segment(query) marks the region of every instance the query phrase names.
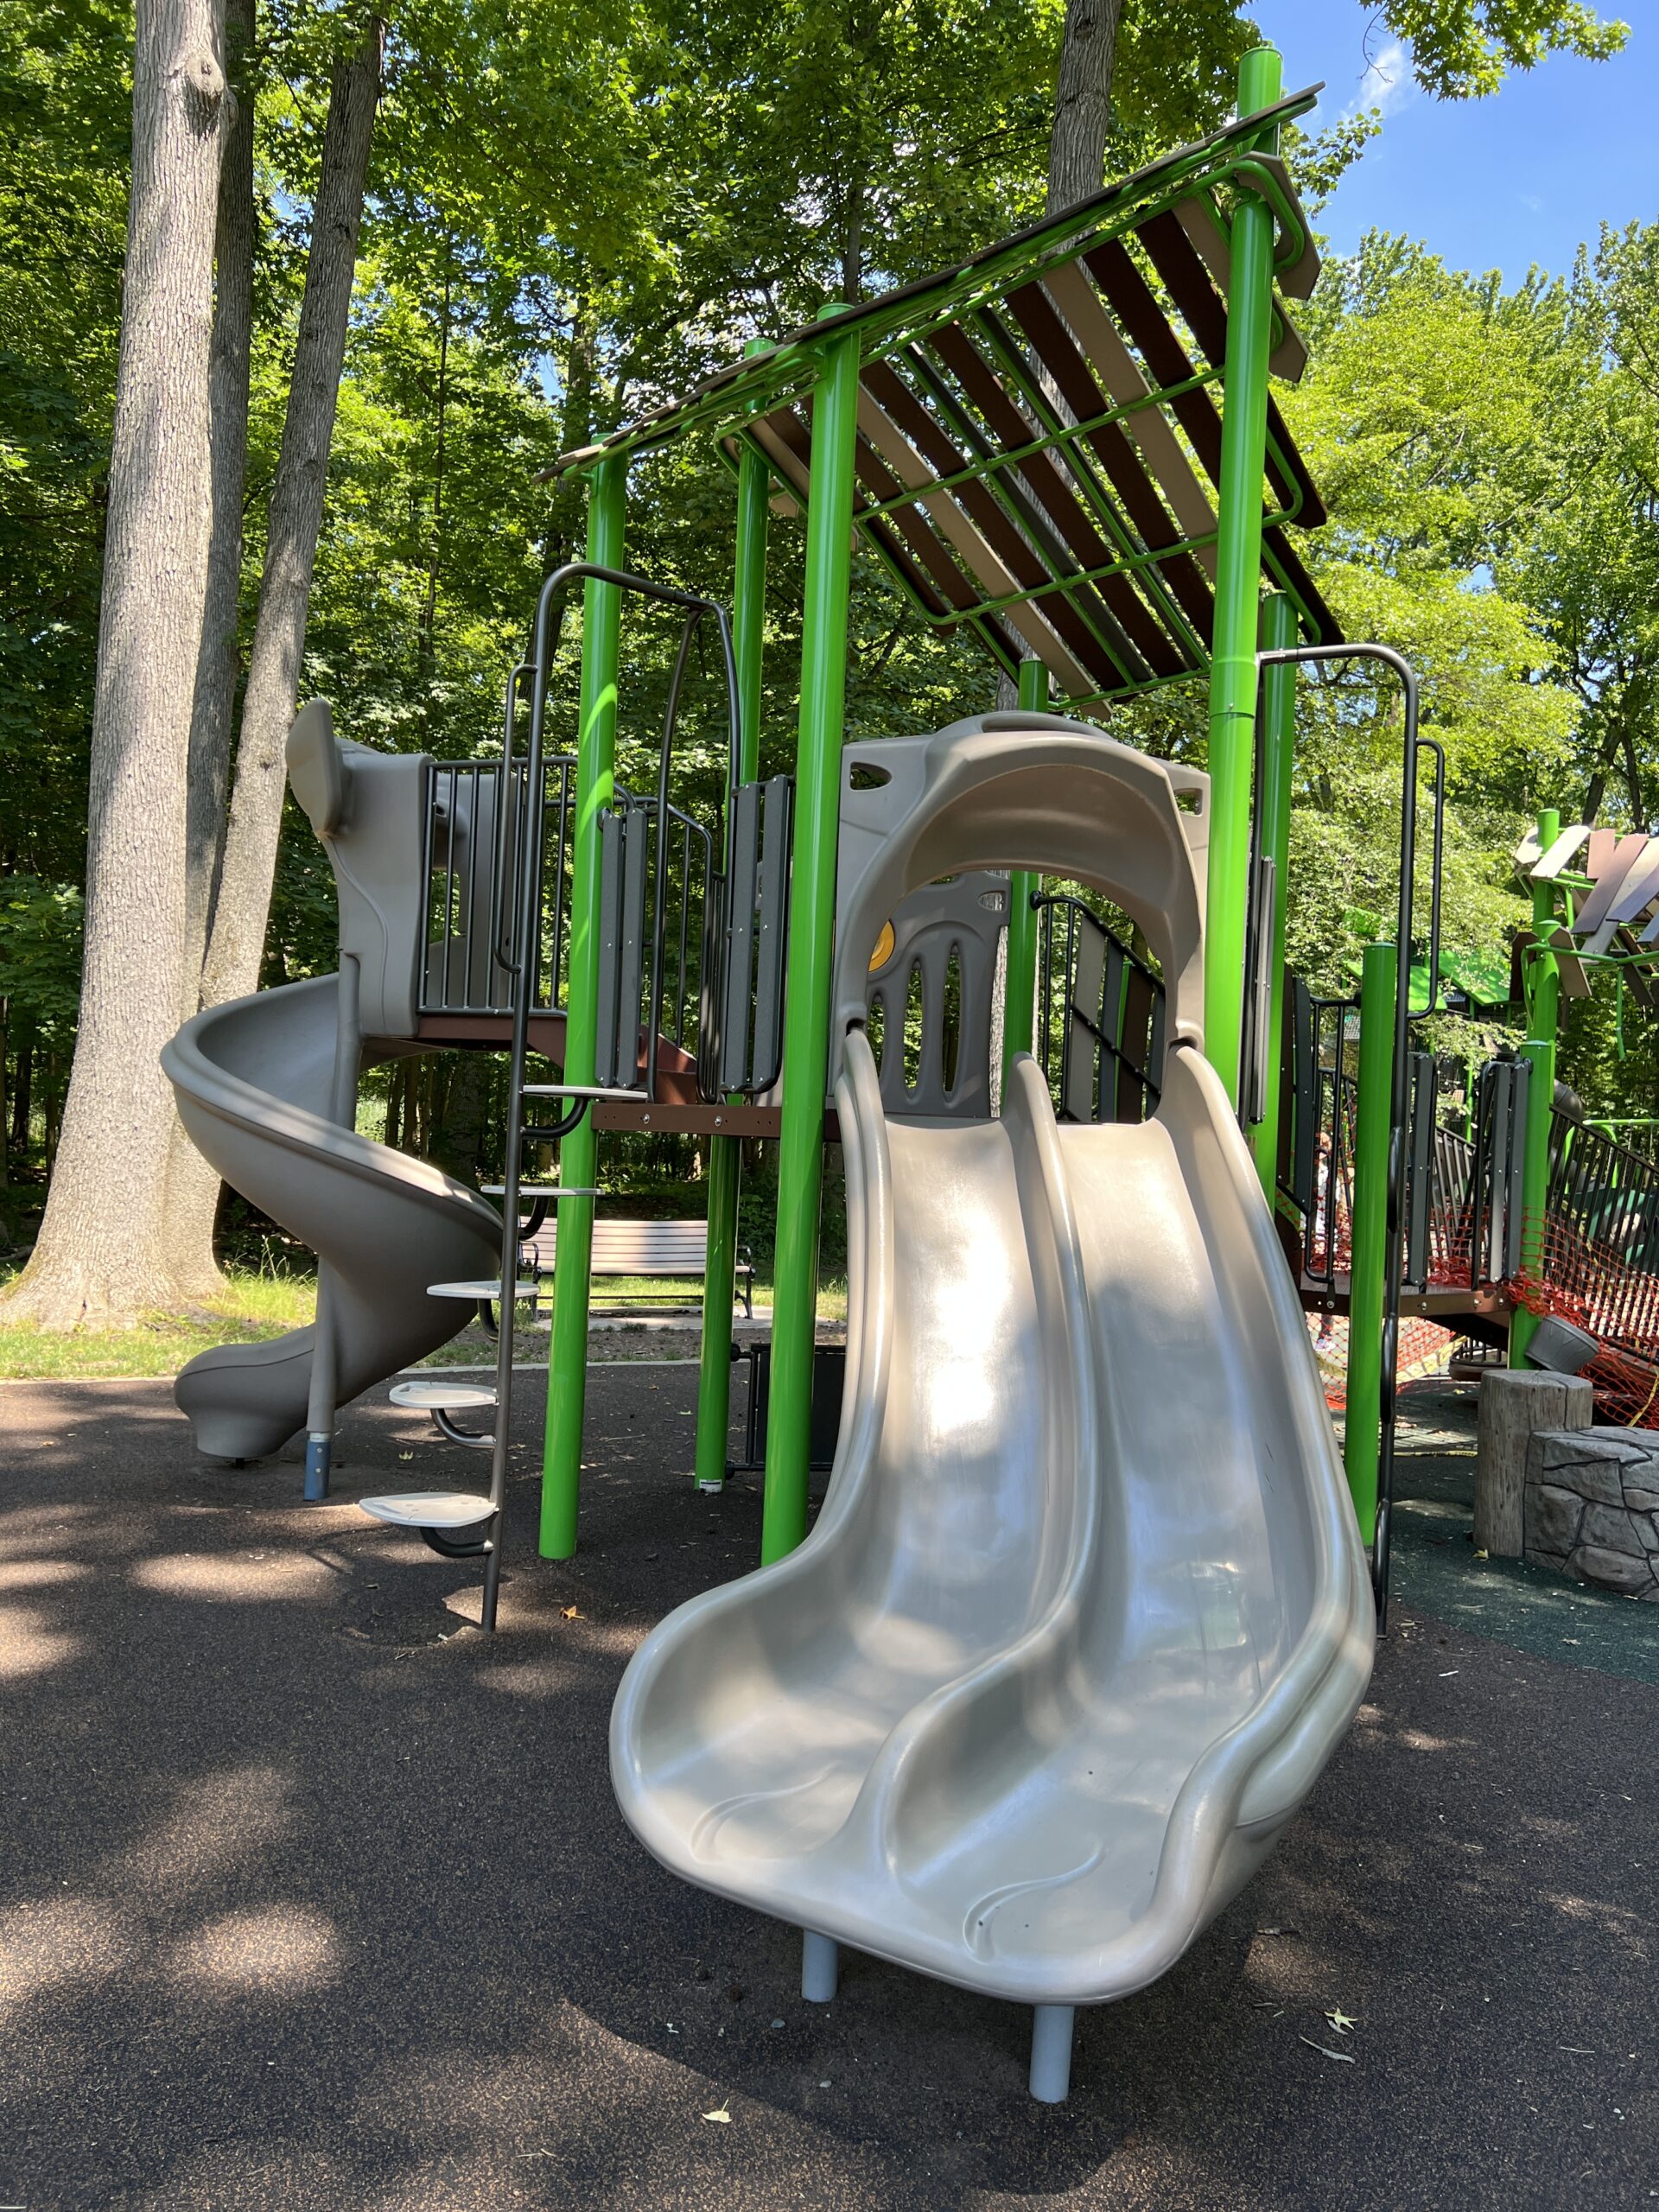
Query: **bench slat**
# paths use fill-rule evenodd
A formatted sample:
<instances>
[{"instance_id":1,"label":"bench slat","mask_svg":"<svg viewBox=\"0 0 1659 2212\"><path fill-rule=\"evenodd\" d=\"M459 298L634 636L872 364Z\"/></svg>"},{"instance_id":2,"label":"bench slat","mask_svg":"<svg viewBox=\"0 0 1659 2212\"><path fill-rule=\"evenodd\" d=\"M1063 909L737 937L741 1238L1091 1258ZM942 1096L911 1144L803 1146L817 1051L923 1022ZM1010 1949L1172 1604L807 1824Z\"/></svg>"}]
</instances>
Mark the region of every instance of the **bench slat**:
<instances>
[{"instance_id":1,"label":"bench slat","mask_svg":"<svg viewBox=\"0 0 1659 2212\"><path fill-rule=\"evenodd\" d=\"M706 1222L612 1221L594 1224L590 1271L592 1276L700 1279L707 1274L708 1228ZM550 1223L520 1243L521 1259L539 1281L556 1273L557 1224ZM746 1315L752 1311L753 1263L747 1250L740 1248L735 1266L738 1295ZM639 1294L628 1294L613 1310L622 1312L648 1311ZM678 1312L680 1304L699 1302L681 1297L672 1309Z\"/></svg>"}]
</instances>

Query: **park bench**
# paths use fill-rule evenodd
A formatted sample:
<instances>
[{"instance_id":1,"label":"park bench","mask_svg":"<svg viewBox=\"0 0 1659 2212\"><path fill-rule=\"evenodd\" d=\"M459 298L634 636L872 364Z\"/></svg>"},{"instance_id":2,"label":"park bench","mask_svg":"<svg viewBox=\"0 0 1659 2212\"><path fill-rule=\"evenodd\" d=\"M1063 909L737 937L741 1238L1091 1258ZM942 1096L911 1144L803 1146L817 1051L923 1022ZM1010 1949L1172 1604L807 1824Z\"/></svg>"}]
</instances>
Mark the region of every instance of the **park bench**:
<instances>
[{"instance_id":1,"label":"park bench","mask_svg":"<svg viewBox=\"0 0 1659 2212\"><path fill-rule=\"evenodd\" d=\"M594 1224L590 1274L595 1278L644 1279L644 1288L612 1297L604 1306L594 1305L592 1312L614 1313L672 1313L701 1306L708 1256L708 1226L705 1220L601 1220ZM539 1284L553 1276L556 1261L557 1225L550 1219L520 1244L520 1267ZM747 1248L738 1249L735 1284L746 1319L753 1316L753 1268ZM682 1281L697 1286L677 1294L659 1286Z\"/></svg>"}]
</instances>

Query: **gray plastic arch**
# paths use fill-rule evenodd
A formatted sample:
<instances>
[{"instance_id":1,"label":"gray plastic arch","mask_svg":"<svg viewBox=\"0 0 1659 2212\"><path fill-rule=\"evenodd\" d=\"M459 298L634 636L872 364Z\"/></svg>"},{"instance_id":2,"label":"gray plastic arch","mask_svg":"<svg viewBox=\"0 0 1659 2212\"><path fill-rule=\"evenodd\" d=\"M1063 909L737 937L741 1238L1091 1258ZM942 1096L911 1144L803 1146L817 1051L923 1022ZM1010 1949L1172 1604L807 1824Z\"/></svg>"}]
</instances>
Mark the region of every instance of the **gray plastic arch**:
<instances>
[{"instance_id":1,"label":"gray plastic arch","mask_svg":"<svg viewBox=\"0 0 1659 2212\"><path fill-rule=\"evenodd\" d=\"M1208 843L1209 779L1198 772L1154 760L1086 725L1001 712L960 721L933 736L849 749L851 766L893 766L892 783L872 793L843 790L842 895L838 902L835 1004L836 1038L868 1020L868 963L884 925L912 893L946 874L1005 868L1027 868L1085 883L1109 895L1142 929L1166 980L1173 1039L1203 1043L1204 866Z\"/></svg>"}]
</instances>

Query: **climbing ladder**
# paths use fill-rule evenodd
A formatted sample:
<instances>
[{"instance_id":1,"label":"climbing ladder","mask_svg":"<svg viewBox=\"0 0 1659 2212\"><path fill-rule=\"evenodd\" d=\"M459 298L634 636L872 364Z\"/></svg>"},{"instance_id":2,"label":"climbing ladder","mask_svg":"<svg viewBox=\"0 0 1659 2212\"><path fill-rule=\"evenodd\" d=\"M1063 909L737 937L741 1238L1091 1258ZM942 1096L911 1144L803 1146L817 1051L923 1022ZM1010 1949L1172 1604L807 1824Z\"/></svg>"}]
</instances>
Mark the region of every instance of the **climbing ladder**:
<instances>
[{"instance_id":1,"label":"climbing ladder","mask_svg":"<svg viewBox=\"0 0 1659 2212\"><path fill-rule=\"evenodd\" d=\"M516 1307L537 1286L518 1281L522 1243L559 1203L602 1195L596 1188L524 1180L525 1147L555 1147L601 1102L687 1104L759 1092L776 1082L781 1054L790 781L742 785L730 623L719 604L594 563L569 563L546 580L538 605L532 654L507 680L501 760L435 766L424 847L433 892L420 1009L423 1034L435 1042L509 1044L500 1270L495 1278L429 1285L430 1294L499 1308L495 1383L410 1376L392 1386L393 1403L427 1413L447 1441L490 1454L489 1483L481 1490L404 1493L363 1500L371 1518L413 1529L442 1556L485 1560L480 1626L495 1627L512 1420ZM594 579L677 609L685 619L660 740L657 791L648 798L619 786L599 817L599 982L595 1082L529 1079L531 1052L563 1063L576 798L575 760L543 750L548 685L569 586ZM702 823L670 800L674 733L692 642L706 619L719 632L728 698L729 771L722 814L735 831L727 854L722 825ZM527 747L515 757L515 731L526 685L530 704ZM487 1413L487 1431L462 1424Z\"/></svg>"}]
</instances>

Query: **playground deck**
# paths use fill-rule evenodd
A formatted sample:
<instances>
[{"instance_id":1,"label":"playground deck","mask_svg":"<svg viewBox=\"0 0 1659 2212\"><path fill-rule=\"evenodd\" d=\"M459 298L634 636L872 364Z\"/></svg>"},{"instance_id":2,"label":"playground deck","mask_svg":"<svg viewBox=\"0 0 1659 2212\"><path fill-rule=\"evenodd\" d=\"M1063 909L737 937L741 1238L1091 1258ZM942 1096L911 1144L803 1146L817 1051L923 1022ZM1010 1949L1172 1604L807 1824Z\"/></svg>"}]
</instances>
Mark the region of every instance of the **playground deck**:
<instances>
[{"instance_id":1,"label":"playground deck","mask_svg":"<svg viewBox=\"0 0 1659 2212\"><path fill-rule=\"evenodd\" d=\"M361 1521L349 1501L368 1490L466 1471L379 1390L346 1414L334 1504L297 1507L297 1461L220 1472L195 1461L164 1382L9 1385L11 1478L0 1516L0 1669L7 1677L0 1869L0 2203L40 2212L499 2212L503 2207L925 2212L953 2207L1374 2208L1629 2206L1659 2189L1659 2056L1652 1975L1659 1900L1659 1612L1470 1560L1466 1540L1471 1402L1444 1391L1406 1395L1392 1624L1362 1717L1268 1866L1178 1967L1141 1996L1082 2021L1071 2102L1050 2110L1027 2098L1022 2013L853 1957L832 2008L804 2006L791 1933L686 1888L646 1859L621 1826L606 1772L608 1707L627 1654L662 1611L756 1556L759 1486L693 1494L694 1366L593 1370L582 1552L558 1566L530 1559L542 1412L539 1377L524 1377L499 1634L486 1643L445 1604L476 1607L477 1578Z\"/></svg>"}]
</instances>

